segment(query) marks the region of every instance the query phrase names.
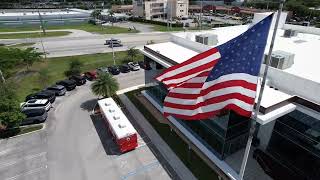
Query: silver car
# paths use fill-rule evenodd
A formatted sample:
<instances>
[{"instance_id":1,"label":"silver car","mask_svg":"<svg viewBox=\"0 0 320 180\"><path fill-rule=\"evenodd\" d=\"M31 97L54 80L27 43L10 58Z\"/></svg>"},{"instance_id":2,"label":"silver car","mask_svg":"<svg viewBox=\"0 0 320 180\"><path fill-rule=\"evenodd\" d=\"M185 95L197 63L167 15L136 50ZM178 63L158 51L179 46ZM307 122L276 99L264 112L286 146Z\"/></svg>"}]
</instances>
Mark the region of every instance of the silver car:
<instances>
[{"instance_id":1,"label":"silver car","mask_svg":"<svg viewBox=\"0 0 320 180\"><path fill-rule=\"evenodd\" d=\"M49 100L47 99L34 99L30 100L26 102L21 103L21 109L22 111L32 109L46 109L44 110L49 111L51 107L51 104Z\"/></svg>"},{"instance_id":2,"label":"silver car","mask_svg":"<svg viewBox=\"0 0 320 180\"><path fill-rule=\"evenodd\" d=\"M134 62L129 62L128 65L132 71L136 71L140 70L140 67L138 63Z\"/></svg>"}]
</instances>

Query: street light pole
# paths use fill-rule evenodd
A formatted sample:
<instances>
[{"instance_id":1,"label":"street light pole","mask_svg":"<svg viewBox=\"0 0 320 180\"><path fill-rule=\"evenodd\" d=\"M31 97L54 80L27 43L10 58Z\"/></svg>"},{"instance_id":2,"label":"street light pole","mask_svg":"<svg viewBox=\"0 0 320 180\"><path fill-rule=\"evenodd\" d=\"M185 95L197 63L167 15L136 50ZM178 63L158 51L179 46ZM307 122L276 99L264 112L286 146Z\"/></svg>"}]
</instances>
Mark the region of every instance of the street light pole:
<instances>
[{"instance_id":1,"label":"street light pole","mask_svg":"<svg viewBox=\"0 0 320 180\"><path fill-rule=\"evenodd\" d=\"M244 156L242 162L239 175L240 179L241 180L243 180L244 175L247 162L249 155L252 142L256 128L256 122L259 111L260 106L261 104L262 96L266 82L266 79L268 71L269 66L271 62L271 56L273 49L275 39L279 21L281 14L284 2L286 1L284 0L280 0L280 3L279 8L277 14L276 21L275 23L272 37L268 54L264 71L262 79L261 86L256 105L253 115L247 143Z\"/></svg>"},{"instance_id":2,"label":"street light pole","mask_svg":"<svg viewBox=\"0 0 320 180\"><path fill-rule=\"evenodd\" d=\"M113 63L115 66L115 57L114 53L113 42L112 37L111 39L112 53Z\"/></svg>"},{"instance_id":3,"label":"street light pole","mask_svg":"<svg viewBox=\"0 0 320 180\"><path fill-rule=\"evenodd\" d=\"M0 68L0 74L2 82L5 83L5 79L1 70Z\"/></svg>"}]
</instances>

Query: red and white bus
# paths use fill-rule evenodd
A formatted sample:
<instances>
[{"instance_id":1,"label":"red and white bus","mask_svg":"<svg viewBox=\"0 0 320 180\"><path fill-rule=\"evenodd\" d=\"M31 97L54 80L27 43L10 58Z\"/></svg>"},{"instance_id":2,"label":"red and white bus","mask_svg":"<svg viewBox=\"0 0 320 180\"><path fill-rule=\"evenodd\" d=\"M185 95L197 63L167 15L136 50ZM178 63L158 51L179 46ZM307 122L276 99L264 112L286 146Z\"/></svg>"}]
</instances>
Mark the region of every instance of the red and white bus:
<instances>
[{"instance_id":1,"label":"red and white bus","mask_svg":"<svg viewBox=\"0 0 320 180\"><path fill-rule=\"evenodd\" d=\"M134 149L138 146L137 139L137 133L135 129L125 115L112 98L104 98L106 99L99 100L98 103L102 116L106 123L108 127L109 132L112 134L114 140L118 146L118 147L121 153L126 152Z\"/></svg>"}]
</instances>

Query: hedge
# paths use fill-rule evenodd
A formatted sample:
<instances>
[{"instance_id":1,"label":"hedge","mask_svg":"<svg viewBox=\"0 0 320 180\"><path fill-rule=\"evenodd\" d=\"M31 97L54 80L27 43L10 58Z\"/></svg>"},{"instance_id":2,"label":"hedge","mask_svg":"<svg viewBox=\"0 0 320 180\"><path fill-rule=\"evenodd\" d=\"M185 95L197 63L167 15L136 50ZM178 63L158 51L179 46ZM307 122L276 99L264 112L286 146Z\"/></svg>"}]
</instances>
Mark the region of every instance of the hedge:
<instances>
[{"instance_id":1,"label":"hedge","mask_svg":"<svg viewBox=\"0 0 320 180\"><path fill-rule=\"evenodd\" d=\"M145 19L141 18L134 17L130 17L129 20L129 21L138 22L153 24L167 26L167 23L165 22L150 20ZM174 23L173 22L172 27L183 27L183 24L181 23Z\"/></svg>"}]
</instances>

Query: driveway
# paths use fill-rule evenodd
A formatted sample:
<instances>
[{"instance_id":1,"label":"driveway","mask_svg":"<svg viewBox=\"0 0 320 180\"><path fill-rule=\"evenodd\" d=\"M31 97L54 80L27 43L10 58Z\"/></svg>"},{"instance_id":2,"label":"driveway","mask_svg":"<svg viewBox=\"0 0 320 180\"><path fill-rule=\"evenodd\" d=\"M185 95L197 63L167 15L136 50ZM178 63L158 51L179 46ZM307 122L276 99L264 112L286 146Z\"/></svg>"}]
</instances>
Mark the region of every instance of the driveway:
<instances>
[{"instance_id":1,"label":"driveway","mask_svg":"<svg viewBox=\"0 0 320 180\"><path fill-rule=\"evenodd\" d=\"M130 22L120 22L118 23L114 23L114 27L115 26L126 28L129 28L134 29L135 27L137 31L138 29L138 31L143 33L144 32L150 32L154 31L153 28L153 26L151 25L144 24L140 23Z\"/></svg>"},{"instance_id":2,"label":"driveway","mask_svg":"<svg viewBox=\"0 0 320 180\"><path fill-rule=\"evenodd\" d=\"M87 84L76 88L76 90L67 93L66 96L58 97L53 107L49 113L49 117L46 122L46 129L41 131L24 136L0 141L0 180L7 180L25 179L32 180L66 180L70 179L83 180L141 180L146 179L162 180L171 179L169 175L162 165L162 160L157 158L149 146L151 143L145 135L136 127L139 133L139 145L137 149L124 154L120 154L107 132L104 122L100 119L92 116L90 113L96 102L96 97L91 94L90 87L90 81ZM119 79L121 88L125 88L143 83L143 71L138 71L120 75L115 78ZM130 116L128 116L129 120L135 125Z\"/></svg>"}]
</instances>

